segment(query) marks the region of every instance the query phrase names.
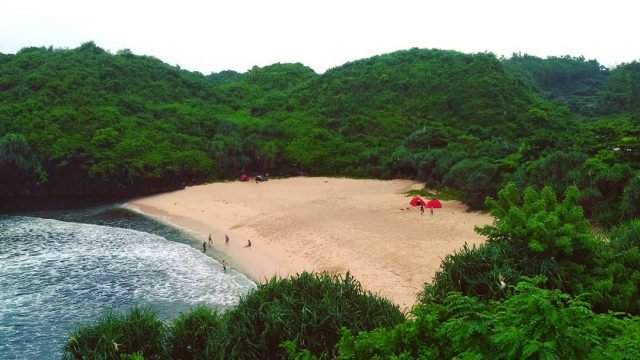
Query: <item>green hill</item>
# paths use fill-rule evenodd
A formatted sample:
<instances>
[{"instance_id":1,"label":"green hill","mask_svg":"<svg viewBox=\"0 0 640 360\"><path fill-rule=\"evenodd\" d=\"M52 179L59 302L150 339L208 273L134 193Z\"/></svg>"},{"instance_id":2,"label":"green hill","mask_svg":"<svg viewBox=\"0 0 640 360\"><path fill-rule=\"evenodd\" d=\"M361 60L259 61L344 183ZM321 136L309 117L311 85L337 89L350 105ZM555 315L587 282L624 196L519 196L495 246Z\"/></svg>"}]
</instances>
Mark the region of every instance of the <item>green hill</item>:
<instances>
[{"instance_id":1,"label":"green hill","mask_svg":"<svg viewBox=\"0 0 640 360\"><path fill-rule=\"evenodd\" d=\"M456 129L467 129L472 126L482 138L494 136L496 131L501 135L512 136L516 132L526 133L532 127L525 124L514 124L522 120L519 114L527 112L532 103L528 90L502 70L501 65L494 56L487 54L468 55L452 51L413 49L406 51L401 51L352 62L328 71L312 83L307 94L301 98L302 104L309 107L327 120L327 125L331 127L331 121L343 122L356 117L366 117L378 122L389 120L392 126L387 136L406 136L417 126L421 126L425 123L440 123ZM509 129L509 123L515 125L527 125L524 129Z\"/></svg>"},{"instance_id":2,"label":"green hill","mask_svg":"<svg viewBox=\"0 0 640 360\"><path fill-rule=\"evenodd\" d=\"M501 60L490 54L465 54L453 51L413 49L356 60L320 74L301 64L275 64L241 73L230 71L207 75L186 71L151 57L134 55L126 49L112 55L89 42L75 49L25 48L16 54L0 56L0 198L16 201L34 197L100 197L109 199L179 188L185 185L236 177L242 172L282 175L303 174L384 178L400 177L422 179L431 187L456 189L468 205L480 209L486 196L493 195L508 181L541 187L549 182L558 193L574 183L586 191L582 203L588 215L606 226L636 215L634 186L640 166L638 63L624 64L610 71L582 58L552 58L544 60L525 55Z\"/></svg>"},{"instance_id":3,"label":"green hill","mask_svg":"<svg viewBox=\"0 0 640 360\"><path fill-rule=\"evenodd\" d=\"M594 60L586 60L582 57L551 57L544 59L528 55L514 54L511 58L502 60L503 65L507 71L526 84L538 94L549 100L556 101L566 105L574 112L583 115L592 116L600 111L599 96L609 75L609 70Z\"/></svg>"},{"instance_id":4,"label":"green hill","mask_svg":"<svg viewBox=\"0 0 640 360\"><path fill-rule=\"evenodd\" d=\"M425 165L405 158L412 150L427 151L446 148L455 149L457 143L464 147L481 146L487 141L512 143L514 138L527 137L542 129L556 130L560 128L565 130L570 122L566 110L545 102L536 96L523 84L504 71L500 62L491 54L468 55L452 51L412 49L355 61L330 70L315 79L296 97L293 118L303 118L306 125L313 123L314 129L303 135L300 145L290 152L292 158L307 168L327 174L346 171L348 175L386 177L397 176L426 177ZM331 156L323 155L329 150L321 144L331 143ZM439 182L444 173L430 178ZM519 147L517 143L510 147L514 152Z\"/></svg>"},{"instance_id":5,"label":"green hill","mask_svg":"<svg viewBox=\"0 0 640 360\"><path fill-rule=\"evenodd\" d=\"M588 118L639 111L640 105L640 91L638 87L640 76L640 63L635 61L627 64L622 64L610 70L600 64L595 60L587 60L583 57L551 57L544 59L528 55L514 54L510 59L502 59L503 67L516 78L522 81L539 95L549 100L558 102L569 107L573 113Z\"/></svg>"},{"instance_id":6,"label":"green hill","mask_svg":"<svg viewBox=\"0 0 640 360\"><path fill-rule=\"evenodd\" d=\"M189 182L203 180L209 175L214 164L206 152L206 145L200 140L215 133L214 115L223 112L225 107L217 107L214 92L205 77L169 66L154 58L136 56L125 50L112 56L90 42L75 50L24 49L15 55L4 56L0 73L0 127L3 137L3 155L31 158L33 163L22 167L19 162L5 160L2 164L12 170L1 182L0 195L42 194L69 195L98 195L170 188ZM11 154L16 144L22 144L22 154Z\"/></svg>"}]
</instances>

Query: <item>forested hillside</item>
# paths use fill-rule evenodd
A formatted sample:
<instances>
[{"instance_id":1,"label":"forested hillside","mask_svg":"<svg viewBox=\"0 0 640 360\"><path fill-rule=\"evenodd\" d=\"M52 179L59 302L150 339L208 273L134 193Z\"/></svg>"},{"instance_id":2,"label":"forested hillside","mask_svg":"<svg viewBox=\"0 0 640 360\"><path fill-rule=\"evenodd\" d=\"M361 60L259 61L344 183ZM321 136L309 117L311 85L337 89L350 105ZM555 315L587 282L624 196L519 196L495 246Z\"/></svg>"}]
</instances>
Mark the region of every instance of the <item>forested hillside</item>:
<instances>
[{"instance_id":1,"label":"forested hillside","mask_svg":"<svg viewBox=\"0 0 640 360\"><path fill-rule=\"evenodd\" d=\"M171 67L154 58L136 56L125 50L112 56L90 42L75 50L24 49L17 54L3 57L0 81L0 130L2 134L3 176L0 187L2 195L102 195L174 188L184 183L205 180L215 169L215 163L206 152L207 144L201 140L217 133L212 117L225 111L224 107L216 107L215 96L208 82L203 76Z\"/></svg>"},{"instance_id":2,"label":"forested hillside","mask_svg":"<svg viewBox=\"0 0 640 360\"><path fill-rule=\"evenodd\" d=\"M522 81L543 97L566 104L574 112L587 115L594 114L599 109L598 96L603 88L610 71L593 59L588 61L581 57L577 58L569 57L551 57L544 59L528 55L514 54L511 58L503 61L505 69L518 79Z\"/></svg>"},{"instance_id":3,"label":"forested hillside","mask_svg":"<svg viewBox=\"0 0 640 360\"><path fill-rule=\"evenodd\" d=\"M502 59L505 70L524 83L541 96L547 99L567 105L572 112L582 117L591 118L606 115L637 111L640 100L640 91L638 83L640 79L640 63L634 62L627 64L622 64L610 70L600 64L595 60L586 60L582 57L551 57L544 59L528 55L514 54L510 59Z\"/></svg>"},{"instance_id":4,"label":"forested hillside","mask_svg":"<svg viewBox=\"0 0 640 360\"><path fill-rule=\"evenodd\" d=\"M64 358L276 358L407 359L497 358L636 359L640 353L640 222L640 157L640 63L634 62L607 69L595 61L568 57L541 59L522 54L501 60L490 54L465 54L453 51L413 49L356 60L319 74L302 64L275 64L239 73L231 71L202 75L124 50L112 55L89 42L76 49L26 48L14 55L0 55L0 208L11 211L26 199L97 197L111 199L179 188L185 185L236 177L242 172L287 175L297 174L420 179L430 188L456 195L473 208L489 209L495 223L476 230L488 240L478 247L464 248L446 257L432 282L425 285L409 318L396 306L365 291L354 278L304 274L286 280L271 280L243 298L237 307L223 313L199 307L165 324L152 313L135 309L123 316L110 315L71 334L64 350Z\"/></svg>"},{"instance_id":5,"label":"forested hillside","mask_svg":"<svg viewBox=\"0 0 640 360\"><path fill-rule=\"evenodd\" d=\"M242 172L267 172L273 175L305 174L385 178L399 177L423 179L429 187L454 189L471 208L482 208L486 196L493 195L508 181L540 188L547 184L560 193L569 185L576 185L584 192L581 201L587 215L606 227L639 214L640 122L640 64L635 62L607 70L594 61L568 57L541 59L524 55L502 60L490 54L465 54L453 51L411 49L354 61L320 74L301 64L276 64L243 72L224 71L206 76L173 67L151 57L135 55L125 49L113 55L88 42L76 49L26 48L14 55L0 55L0 198L15 199L38 196L99 197L113 198L178 188L184 185L237 177Z\"/></svg>"}]
</instances>

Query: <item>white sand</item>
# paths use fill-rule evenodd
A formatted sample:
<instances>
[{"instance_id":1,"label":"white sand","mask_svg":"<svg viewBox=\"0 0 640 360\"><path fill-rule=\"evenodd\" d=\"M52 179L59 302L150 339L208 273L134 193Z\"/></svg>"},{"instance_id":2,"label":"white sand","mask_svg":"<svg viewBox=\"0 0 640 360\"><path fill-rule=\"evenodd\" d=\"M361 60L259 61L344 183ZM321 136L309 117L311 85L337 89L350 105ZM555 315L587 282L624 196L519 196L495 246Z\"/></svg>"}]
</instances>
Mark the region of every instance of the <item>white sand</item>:
<instances>
[{"instance_id":1,"label":"white sand","mask_svg":"<svg viewBox=\"0 0 640 360\"><path fill-rule=\"evenodd\" d=\"M474 232L474 225L491 224L492 218L488 215L467 212L464 205L456 201L443 201L443 209L435 209L433 217L426 208L423 216L418 209L409 206L410 197L404 195L409 189L421 187L419 183L407 180L360 180L336 178L299 177L262 182L239 182L217 183L191 187L178 191L137 199L127 205L157 218L192 231L204 241L211 232L216 249L223 253L230 266L246 273L258 282L276 275L285 276L303 271L327 271L331 273L344 273L349 270L365 288L390 299L406 310L413 305L424 283L430 281L446 255L463 246L481 243L485 239ZM224 234L230 235L229 247L224 244ZM249 238L253 247L245 247Z\"/></svg>"}]
</instances>

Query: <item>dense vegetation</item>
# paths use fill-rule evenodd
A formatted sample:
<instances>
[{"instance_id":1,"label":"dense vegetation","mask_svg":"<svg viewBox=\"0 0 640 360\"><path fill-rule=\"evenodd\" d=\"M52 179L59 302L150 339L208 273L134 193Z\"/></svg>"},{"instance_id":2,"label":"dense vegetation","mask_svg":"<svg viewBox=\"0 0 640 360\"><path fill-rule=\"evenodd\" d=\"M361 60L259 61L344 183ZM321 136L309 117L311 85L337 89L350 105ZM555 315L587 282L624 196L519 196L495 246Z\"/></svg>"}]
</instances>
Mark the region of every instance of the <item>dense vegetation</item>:
<instances>
[{"instance_id":1,"label":"dense vegetation","mask_svg":"<svg viewBox=\"0 0 640 360\"><path fill-rule=\"evenodd\" d=\"M412 310L415 317L392 329L378 329L372 332L362 332L356 336L345 330L339 345L339 359L548 359L636 359L640 354L640 322L637 317L633 318L612 314L596 314L591 311L588 303L557 291L541 289L537 287L535 282L523 281L512 288L513 295L502 301L483 302L476 298L452 293L440 304L431 303L417 306Z\"/></svg>"},{"instance_id":2,"label":"dense vegetation","mask_svg":"<svg viewBox=\"0 0 640 360\"><path fill-rule=\"evenodd\" d=\"M528 55L516 54L503 62L505 69L530 87L537 93L548 99L560 102L566 105L575 113L586 116L597 114L602 111L602 94L610 71L595 60L586 60L582 57L576 58L567 56L563 57L551 57L543 59Z\"/></svg>"},{"instance_id":3,"label":"dense vegetation","mask_svg":"<svg viewBox=\"0 0 640 360\"><path fill-rule=\"evenodd\" d=\"M433 282L426 285L408 320L393 305L363 292L355 280L305 274L295 278L268 282L224 314L200 307L166 325L152 313L135 310L123 316L108 316L70 335L64 354L70 358L164 357L199 358L337 357L346 359L407 358L589 358L634 359L640 357L640 222L640 62L634 62L607 69L595 61L569 57L539 58L520 54L501 60L490 54L464 54L453 51L411 49L354 61L318 74L301 64L276 64L240 73L229 71L204 76L125 50L112 55L89 42L76 49L26 48L14 55L0 55L0 204L32 197L129 196L218 179L236 178L240 172L421 179L434 189L450 189L473 209L486 208L495 216L495 224L477 230L489 240L478 248L464 248L446 258Z\"/></svg>"},{"instance_id":4,"label":"dense vegetation","mask_svg":"<svg viewBox=\"0 0 640 360\"><path fill-rule=\"evenodd\" d=\"M181 315L170 324L163 324L153 311L142 311L134 308L130 313L118 316L110 314L98 319L95 324L78 329L70 335L64 349L64 358L75 359L89 358L94 359L101 358L116 359L125 354L138 354L148 358L197 359L263 359L283 357L285 349L280 345L288 340L305 347L310 354L321 355L332 355L343 330L358 332L380 328L390 328L404 321L404 316L397 306L366 291L348 273L346 277L304 273L287 279L273 279L266 283L258 285L257 289L242 299L236 307L222 314L207 308L199 307Z\"/></svg>"},{"instance_id":5,"label":"dense vegetation","mask_svg":"<svg viewBox=\"0 0 640 360\"><path fill-rule=\"evenodd\" d=\"M14 55L0 55L0 198L6 200L37 196L102 197L127 196L176 188L189 184L236 177L242 172L266 172L274 175L307 174L383 178L400 177L422 179L432 188L455 188L471 208L483 208L485 196L494 196L508 181L540 188L547 184L560 194L571 184L583 190L580 202L589 218L605 228L638 215L640 152L640 63L623 64L610 71L593 60L567 57L541 59L521 54L502 60L490 54L469 55L452 51L411 49L354 61L320 75L300 64L276 64L242 73L227 71L206 76L173 67L151 57L134 55L126 49L112 55L89 42L75 49L26 48Z\"/></svg>"}]
</instances>

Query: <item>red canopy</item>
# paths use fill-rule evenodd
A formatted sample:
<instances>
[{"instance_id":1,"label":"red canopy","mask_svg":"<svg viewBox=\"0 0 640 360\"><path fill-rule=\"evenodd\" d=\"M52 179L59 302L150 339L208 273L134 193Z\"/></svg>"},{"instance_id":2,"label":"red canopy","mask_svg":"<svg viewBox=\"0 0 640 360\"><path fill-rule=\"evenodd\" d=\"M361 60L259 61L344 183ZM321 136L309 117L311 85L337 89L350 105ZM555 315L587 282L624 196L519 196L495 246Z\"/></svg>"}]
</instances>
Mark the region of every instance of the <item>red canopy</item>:
<instances>
[{"instance_id":1,"label":"red canopy","mask_svg":"<svg viewBox=\"0 0 640 360\"><path fill-rule=\"evenodd\" d=\"M412 198L410 202L410 205L415 206L413 207L419 206L423 206L427 204L421 197L417 196L413 198Z\"/></svg>"},{"instance_id":2,"label":"red canopy","mask_svg":"<svg viewBox=\"0 0 640 360\"><path fill-rule=\"evenodd\" d=\"M250 177L248 175L244 174L242 174L239 179L241 182L245 182L250 180Z\"/></svg>"},{"instance_id":3,"label":"red canopy","mask_svg":"<svg viewBox=\"0 0 640 360\"><path fill-rule=\"evenodd\" d=\"M426 207L429 208L442 208L442 205L440 201L436 199L432 199L426 203Z\"/></svg>"}]
</instances>

